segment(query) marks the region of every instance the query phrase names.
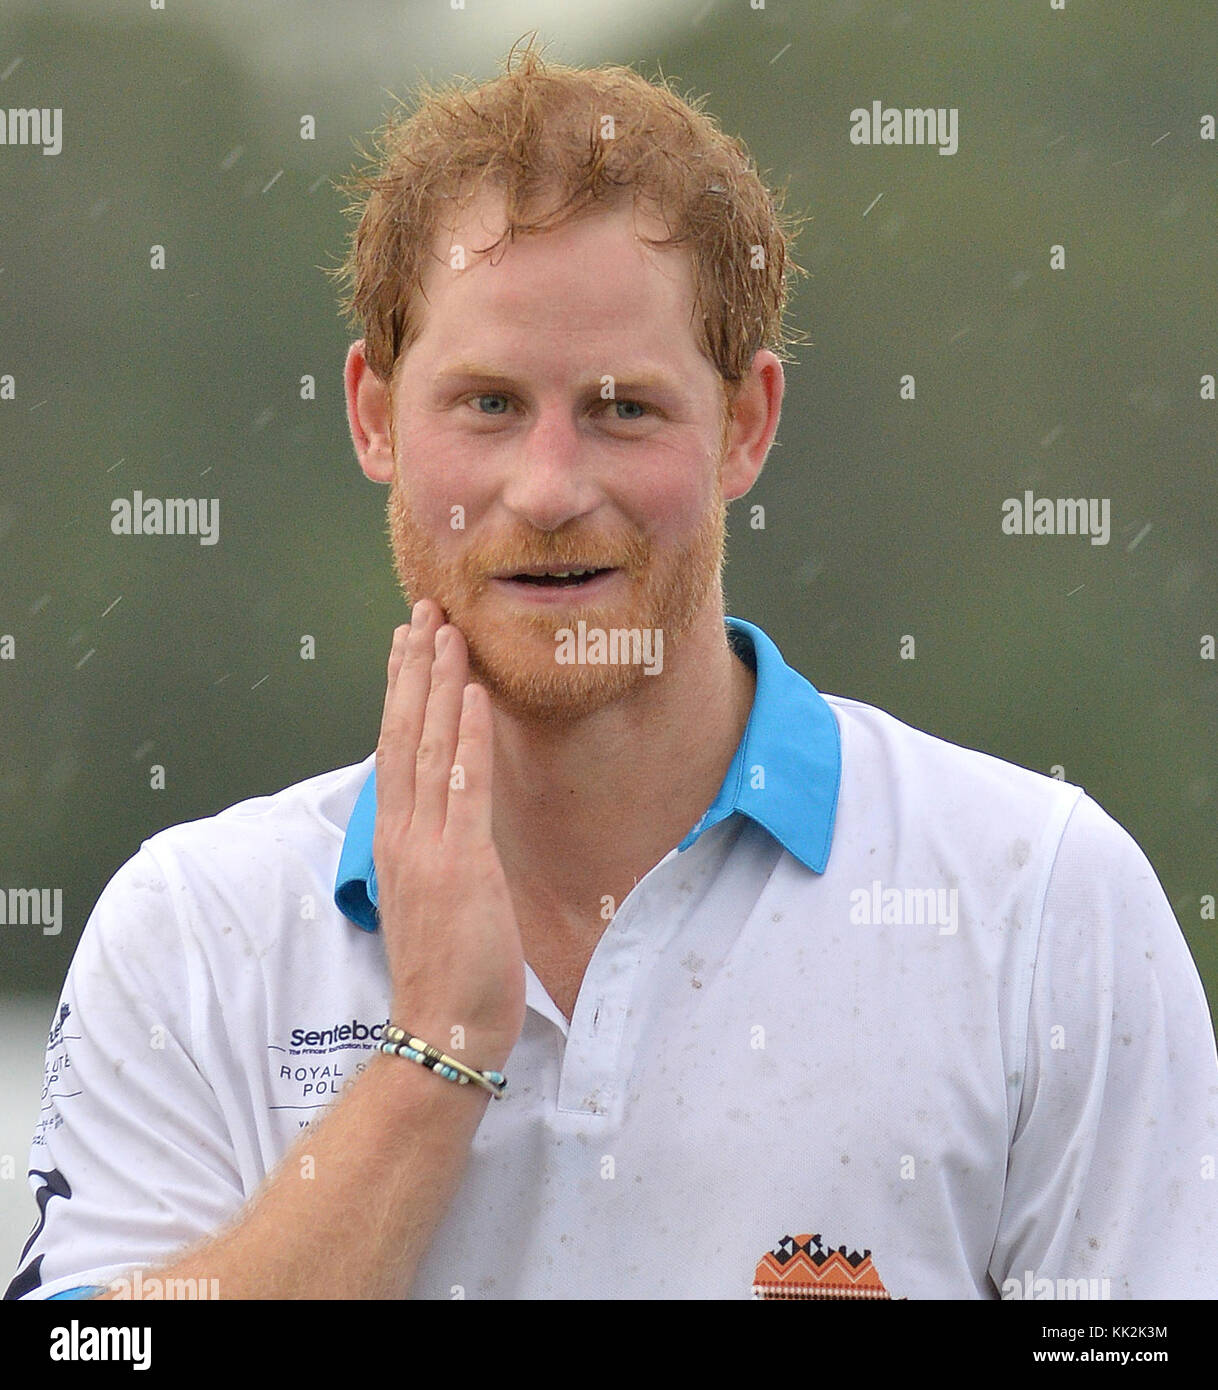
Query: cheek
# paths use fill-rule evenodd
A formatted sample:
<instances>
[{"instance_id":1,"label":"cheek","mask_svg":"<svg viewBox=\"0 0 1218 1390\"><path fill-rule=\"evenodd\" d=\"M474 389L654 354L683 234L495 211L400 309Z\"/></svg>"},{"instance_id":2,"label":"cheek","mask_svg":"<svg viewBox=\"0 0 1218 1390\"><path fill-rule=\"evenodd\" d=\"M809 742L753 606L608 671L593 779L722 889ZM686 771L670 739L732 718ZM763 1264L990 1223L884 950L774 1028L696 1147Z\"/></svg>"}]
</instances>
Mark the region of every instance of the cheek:
<instances>
[{"instance_id":1,"label":"cheek","mask_svg":"<svg viewBox=\"0 0 1218 1390\"><path fill-rule=\"evenodd\" d=\"M668 472L649 480L646 487L633 494L633 516L657 540L686 535L700 526L716 501L717 489L713 478L682 476Z\"/></svg>"},{"instance_id":2,"label":"cheek","mask_svg":"<svg viewBox=\"0 0 1218 1390\"><path fill-rule=\"evenodd\" d=\"M409 435L399 433L399 485L416 522L439 537L450 532L459 541L467 521L486 502L476 486L477 472L454 463L455 451L446 451L433 434L429 436L425 447L417 447Z\"/></svg>"},{"instance_id":3,"label":"cheek","mask_svg":"<svg viewBox=\"0 0 1218 1390\"><path fill-rule=\"evenodd\" d=\"M697 527L703 520L707 511L715 506L719 498L721 464L708 440L690 431L673 441L668 447L649 458L636 460L629 486L629 500L637 517L647 518L656 531L684 532Z\"/></svg>"}]
</instances>

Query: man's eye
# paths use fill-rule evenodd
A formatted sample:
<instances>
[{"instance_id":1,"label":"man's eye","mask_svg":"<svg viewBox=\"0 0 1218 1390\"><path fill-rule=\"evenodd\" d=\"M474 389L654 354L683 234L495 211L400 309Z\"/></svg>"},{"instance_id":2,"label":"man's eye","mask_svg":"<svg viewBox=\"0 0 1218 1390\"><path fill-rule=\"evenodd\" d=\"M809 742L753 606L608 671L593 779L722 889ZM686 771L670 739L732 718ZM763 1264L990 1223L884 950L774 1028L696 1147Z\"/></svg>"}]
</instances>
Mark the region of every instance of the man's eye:
<instances>
[{"instance_id":1,"label":"man's eye","mask_svg":"<svg viewBox=\"0 0 1218 1390\"><path fill-rule=\"evenodd\" d=\"M496 416L505 414L509 408L509 398L501 393L482 393L470 399L478 413L488 416ZM612 408L616 418L622 421L636 421L645 417L649 412L649 408L640 402L631 400L615 400L606 403Z\"/></svg>"}]
</instances>

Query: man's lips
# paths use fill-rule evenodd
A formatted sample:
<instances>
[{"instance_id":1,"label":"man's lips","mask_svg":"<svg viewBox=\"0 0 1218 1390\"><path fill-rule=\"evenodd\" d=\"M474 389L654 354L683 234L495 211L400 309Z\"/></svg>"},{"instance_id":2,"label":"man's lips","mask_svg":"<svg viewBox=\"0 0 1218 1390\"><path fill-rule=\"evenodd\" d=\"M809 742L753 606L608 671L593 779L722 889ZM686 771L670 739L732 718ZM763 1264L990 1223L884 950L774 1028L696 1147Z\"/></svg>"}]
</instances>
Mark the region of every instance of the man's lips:
<instances>
[{"instance_id":1,"label":"man's lips","mask_svg":"<svg viewBox=\"0 0 1218 1390\"><path fill-rule=\"evenodd\" d=\"M546 586L575 586L590 581L600 575L611 572L614 567L574 564L552 567L531 567L516 571L505 571L493 577L500 579Z\"/></svg>"},{"instance_id":2,"label":"man's lips","mask_svg":"<svg viewBox=\"0 0 1218 1390\"><path fill-rule=\"evenodd\" d=\"M579 574L580 566L576 566L571 570L528 569L492 576L491 587L531 602L559 602L574 596L584 597L598 593L612 584L622 571L616 568L589 568L588 573Z\"/></svg>"}]
</instances>

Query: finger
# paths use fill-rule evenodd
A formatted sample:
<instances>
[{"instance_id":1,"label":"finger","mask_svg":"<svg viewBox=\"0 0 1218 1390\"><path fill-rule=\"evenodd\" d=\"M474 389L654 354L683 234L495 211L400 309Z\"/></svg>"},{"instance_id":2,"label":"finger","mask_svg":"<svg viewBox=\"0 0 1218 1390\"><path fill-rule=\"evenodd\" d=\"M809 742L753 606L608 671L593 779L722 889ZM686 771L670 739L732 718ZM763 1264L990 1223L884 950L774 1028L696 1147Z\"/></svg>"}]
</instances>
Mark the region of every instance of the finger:
<instances>
[{"instance_id":1,"label":"finger","mask_svg":"<svg viewBox=\"0 0 1218 1390\"><path fill-rule=\"evenodd\" d=\"M420 604L415 607L412 623L397 630L390 657L386 696L376 760L378 809L409 821L413 808L416 753L423 726L434 651L434 635L441 622L439 608L433 604Z\"/></svg>"},{"instance_id":2,"label":"finger","mask_svg":"<svg viewBox=\"0 0 1218 1390\"><path fill-rule=\"evenodd\" d=\"M411 819L411 829L437 836L442 832L446 815L452 766L455 759L463 690L468 674L465 644L460 632L450 624L439 631L435 640L436 655L431 671L431 681L417 753L414 784L414 812Z\"/></svg>"},{"instance_id":3,"label":"finger","mask_svg":"<svg viewBox=\"0 0 1218 1390\"><path fill-rule=\"evenodd\" d=\"M410 630L410 623L395 627L388 664L386 693L382 713L381 730L384 731L394 689L404 656L407 637Z\"/></svg>"},{"instance_id":4,"label":"finger","mask_svg":"<svg viewBox=\"0 0 1218 1390\"><path fill-rule=\"evenodd\" d=\"M476 684L467 684L464 688L458 739L454 764L454 782L448 799L445 834L467 843L489 843L492 838L492 806L493 730L489 699L485 690Z\"/></svg>"},{"instance_id":5,"label":"finger","mask_svg":"<svg viewBox=\"0 0 1218 1390\"><path fill-rule=\"evenodd\" d=\"M389 659L389 685L391 689L397 675L406 649L404 645L398 646L399 636L404 644L408 634L430 628L433 632L444 621L437 605L428 600L421 600L413 605L410 621L396 629Z\"/></svg>"}]
</instances>

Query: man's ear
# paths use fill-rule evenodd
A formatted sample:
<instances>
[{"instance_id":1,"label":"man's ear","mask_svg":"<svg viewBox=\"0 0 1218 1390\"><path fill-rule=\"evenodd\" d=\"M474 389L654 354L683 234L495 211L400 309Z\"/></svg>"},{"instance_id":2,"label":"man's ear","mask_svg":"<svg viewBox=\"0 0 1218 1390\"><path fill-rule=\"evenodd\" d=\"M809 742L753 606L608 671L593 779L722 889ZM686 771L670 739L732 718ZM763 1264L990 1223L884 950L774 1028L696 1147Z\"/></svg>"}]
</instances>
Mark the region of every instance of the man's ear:
<instances>
[{"instance_id":1,"label":"man's ear","mask_svg":"<svg viewBox=\"0 0 1218 1390\"><path fill-rule=\"evenodd\" d=\"M393 480L395 466L389 425L391 402L389 386L376 375L367 362L364 341L360 340L351 345L346 358L344 380L348 419L353 443L361 469L370 480L387 484Z\"/></svg>"},{"instance_id":2,"label":"man's ear","mask_svg":"<svg viewBox=\"0 0 1218 1390\"><path fill-rule=\"evenodd\" d=\"M731 501L744 495L751 489L760 474L778 427L785 384L781 362L773 352L763 348L755 355L750 372L740 383L732 406L722 473L722 488L725 501Z\"/></svg>"}]
</instances>

